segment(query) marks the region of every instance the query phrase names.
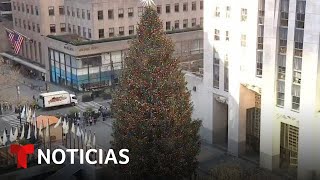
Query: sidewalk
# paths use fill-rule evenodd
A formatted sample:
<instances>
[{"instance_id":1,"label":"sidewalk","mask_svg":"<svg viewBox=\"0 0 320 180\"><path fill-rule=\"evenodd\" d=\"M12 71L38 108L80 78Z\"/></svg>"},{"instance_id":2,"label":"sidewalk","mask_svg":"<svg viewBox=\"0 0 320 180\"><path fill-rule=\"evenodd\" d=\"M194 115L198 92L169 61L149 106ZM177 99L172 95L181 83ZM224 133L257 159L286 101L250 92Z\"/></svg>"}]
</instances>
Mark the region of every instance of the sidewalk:
<instances>
[{"instance_id":1,"label":"sidewalk","mask_svg":"<svg viewBox=\"0 0 320 180\"><path fill-rule=\"evenodd\" d=\"M247 159L241 156L240 157L236 157L229 154L226 151L215 145L207 144L209 143L202 142L201 147L201 151L197 158L198 158L199 163L199 167L198 172L199 177L207 179L212 179L211 171L212 169L221 165L228 165L237 166L237 165L241 167L241 169L253 172L258 175L258 174L262 174L268 176L266 177L271 177L275 180L280 179L295 179L291 176L289 176L286 174L277 172L273 172L260 168L258 163L250 159Z\"/></svg>"}]
</instances>

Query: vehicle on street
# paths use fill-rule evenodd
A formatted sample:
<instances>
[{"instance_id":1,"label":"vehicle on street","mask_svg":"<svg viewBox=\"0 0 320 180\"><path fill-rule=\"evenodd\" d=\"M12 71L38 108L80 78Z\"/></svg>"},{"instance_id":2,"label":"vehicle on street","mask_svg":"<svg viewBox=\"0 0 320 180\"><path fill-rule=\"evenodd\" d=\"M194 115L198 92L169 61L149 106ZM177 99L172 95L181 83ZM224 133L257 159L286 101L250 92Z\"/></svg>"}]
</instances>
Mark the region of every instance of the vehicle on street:
<instances>
[{"instance_id":1,"label":"vehicle on street","mask_svg":"<svg viewBox=\"0 0 320 180\"><path fill-rule=\"evenodd\" d=\"M67 105L71 105L75 106L78 102L76 95L70 93L66 91L55 91L57 92L53 92L43 93L39 95L38 104L41 108L49 108L61 106Z\"/></svg>"}]
</instances>

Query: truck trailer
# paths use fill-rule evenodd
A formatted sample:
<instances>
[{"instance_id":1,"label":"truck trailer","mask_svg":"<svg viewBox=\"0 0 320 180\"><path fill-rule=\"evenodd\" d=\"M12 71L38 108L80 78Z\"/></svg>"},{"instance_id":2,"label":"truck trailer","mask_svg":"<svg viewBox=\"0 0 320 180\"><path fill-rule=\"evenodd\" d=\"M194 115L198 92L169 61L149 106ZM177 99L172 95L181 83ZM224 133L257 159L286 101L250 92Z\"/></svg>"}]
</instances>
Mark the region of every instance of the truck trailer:
<instances>
[{"instance_id":1,"label":"truck trailer","mask_svg":"<svg viewBox=\"0 0 320 180\"><path fill-rule=\"evenodd\" d=\"M66 91L55 91L57 92L53 92L43 93L39 95L38 105L43 108L48 108L60 106L67 105L76 105L78 102L76 95L70 93Z\"/></svg>"}]
</instances>

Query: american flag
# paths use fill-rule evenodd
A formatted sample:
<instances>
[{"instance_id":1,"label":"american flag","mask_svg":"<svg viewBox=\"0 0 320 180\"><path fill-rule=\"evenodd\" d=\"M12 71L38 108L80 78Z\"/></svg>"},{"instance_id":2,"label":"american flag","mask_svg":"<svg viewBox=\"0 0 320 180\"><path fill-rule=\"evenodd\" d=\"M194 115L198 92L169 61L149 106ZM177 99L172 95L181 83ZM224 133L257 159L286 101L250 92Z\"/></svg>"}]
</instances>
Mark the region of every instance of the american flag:
<instances>
[{"instance_id":1,"label":"american flag","mask_svg":"<svg viewBox=\"0 0 320 180\"><path fill-rule=\"evenodd\" d=\"M23 40L24 40L24 37L20 34L13 31L7 30L7 34L8 38L10 41L12 45L13 50L15 54L19 54Z\"/></svg>"},{"instance_id":2,"label":"american flag","mask_svg":"<svg viewBox=\"0 0 320 180\"><path fill-rule=\"evenodd\" d=\"M9 30L6 30L6 32L10 42L11 42L12 45L13 42L14 32Z\"/></svg>"}]
</instances>

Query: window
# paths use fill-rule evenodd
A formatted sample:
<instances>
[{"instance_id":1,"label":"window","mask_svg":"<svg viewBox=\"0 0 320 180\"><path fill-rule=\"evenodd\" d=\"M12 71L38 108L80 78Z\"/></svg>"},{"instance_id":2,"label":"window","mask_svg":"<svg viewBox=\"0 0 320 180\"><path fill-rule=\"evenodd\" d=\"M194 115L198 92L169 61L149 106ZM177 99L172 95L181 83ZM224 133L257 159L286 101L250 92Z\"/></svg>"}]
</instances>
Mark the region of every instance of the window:
<instances>
[{"instance_id":1,"label":"window","mask_svg":"<svg viewBox=\"0 0 320 180\"><path fill-rule=\"evenodd\" d=\"M263 25L259 25L258 27L258 31L257 44L257 49L259 50L263 50L263 44L264 40L263 42L264 31L264 27Z\"/></svg>"},{"instance_id":2,"label":"window","mask_svg":"<svg viewBox=\"0 0 320 180\"><path fill-rule=\"evenodd\" d=\"M23 20L23 26L25 30L26 28L26 22L27 21Z\"/></svg>"},{"instance_id":3,"label":"window","mask_svg":"<svg viewBox=\"0 0 320 180\"><path fill-rule=\"evenodd\" d=\"M91 15L90 10L87 10L87 20L90 20L91 19Z\"/></svg>"},{"instance_id":4,"label":"window","mask_svg":"<svg viewBox=\"0 0 320 180\"><path fill-rule=\"evenodd\" d=\"M33 5L30 6L31 14L34 15L34 12Z\"/></svg>"},{"instance_id":5,"label":"window","mask_svg":"<svg viewBox=\"0 0 320 180\"><path fill-rule=\"evenodd\" d=\"M64 15L65 13L64 6L59 6L59 13L60 15Z\"/></svg>"},{"instance_id":6,"label":"window","mask_svg":"<svg viewBox=\"0 0 320 180\"><path fill-rule=\"evenodd\" d=\"M114 19L114 11L112 10L108 10L108 19Z\"/></svg>"},{"instance_id":7,"label":"window","mask_svg":"<svg viewBox=\"0 0 320 180\"><path fill-rule=\"evenodd\" d=\"M129 26L129 35L133 35L134 33L134 26L132 25L133 26Z\"/></svg>"},{"instance_id":8,"label":"window","mask_svg":"<svg viewBox=\"0 0 320 180\"><path fill-rule=\"evenodd\" d=\"M247 20L247 9L243 8L241 8L241 22L246 22Z\"/></svg>"},{"instance_id":9,"label":"window","mask_svg":"<svg viewBox=\"0 0 320 180\"><path fill-rule=\"evenodd\" d=\"M293 84L300 85L301 83L301 78L302 62L302 58L294 57L293 62Z\"/></svg>"},{"instance_id":10,"label":"window","mask_svg":"<svg viewBox=\"0 0 320 180\"><path fill-rule=\"evenodd\" d=\"M114 35L114 28L109 28L109 37L113 37Z\"/></svg>"},{"instance_id":11,"label":"window","mask_svg":"<svg viewBox=\"0 0 320 180\"><path fill-rule=\"evenodd\" d=\"M134 9L132 8L128 8L128 17L133 17L134 15Z\"/></svg>"},{"instance_id":12,"label":"window","mask_svg":"<svg viewBox=\"0 0 320 180\"><path fill-rule=\"evenodd\" d=\"M214 40L218 41L219 39L220 41L220 30L215 29Z\"/></svg>"},{"instance_id":13,"label":"window","mask_svg":"<svg viewBox=\"0 0 320 180\"><path fill-rule=\"evenodd\" d=\"M74 24L72 27L73 34L77 34L76 30L76 26Z\"/></svg>"},{"instance_id":14,"label":"window","mask_svg":"<svg viewBox=\"0 0 320 180\"><path fill-rule=\"evenodd\" d=\"M60 23L60 31L62 32L66 32L66 24L64 23Z\"/></svg>"},{"instance_id":15,"label":"window","mask_svg":"<svg viewBox=\"0 0 320 180\"><path fill-rule=\"evenodd\" d=\"M294 50L294 56L298 57L302 57L303 53L303 44L304 34L304 30L302 29L295 29L295 35L294 39L295 43Z\"/></svg>"},{"instance_id":16,"label":"window","mask_svg":"<svg viewBox=\"0 0 320 180\"><path fill-rule=\"evenodd\" d=\"M230 18L231 8L232 7L228 6L226 8L226 18Z\"/></svg>"},{"instance_id":17,"label":"window","mask_svg":"<svg viewBox=\"0 0 320 180\"><path fill-rule=\"evenodd\" d=\"M29 6L30 5L26 4L26 13L29 13Z\"/></svg>"},{"instance_id":18,"label":"window","mask_svg":"<svg viewBox=\"0 0 320 180\"><path fill-rule=\"evenodd\" d=\"M71 26L72 25L68 23L68 32L71 33L72 31Z\"/></svg>"},{"instance_id":19,"label":"window","mask_svg":"<svg viewBox=\"0 0 320 180\"><path fill-rule=\"evenodd\" d=\"M296 12L296 28L300 28L302 29L304 28L305 14L306 5L306 1L297 1Z\"/></svg>"},{"instance_id":20,"label":"window","mask_svg":"<svg viewBox=\"0 0 320 180\"><path fill-rule=\"evenodd\" d=\"M88 29L88 38L91 38L92 36L91 29Z\"/></svg>"},{"instance_id":21,"label":"window","mask_svg":"<svg viewBox=\"0 0 320 180\"><path fill-rule=\"evenodd\" d=\"M103 11L101 10L99 11L98 12L98 20L103 20Z\"/></svg>"},{"instance_id":22,"label":"window","mask_svg":"<svg viewBox=\"0 0 320 180\"><path fill-rule=\"evenodd\" d=\"M287 50L287 35L288 31L287 27L280 27L279 30L279 53L282 54L286 54Z\"/></svg>"},{"instance_id":23,"label":"window","mask_svg":"<svg viewBox=\"0 0 320 180\"><path fill-rule=\"evenodd\" d=\"M119 35L122 36L124 35L124 27L119 27Z\"/></svg>"},{"instance_id":24,"label":"window","mask_svg":"<svg viewBox=\"0 0 320 180\"><path fill-rule=\"evenodd\" d=\"M256 75L257 77L261 77L262 76L263 62L263 52L261 51L257 51L257 55L256 66Z\"/></svg>"},{"instance_id":25,"label":"window","mask_svg":"<svg viewBox=\"0 0 320 180\"><path fill-rule=\"evenodd\" d=\"M56 28L55 24L50 24L50 33L56 33Z\"/></svg>"},{"instance_id":26,"label":"window","mask_svg":"<svg viewBox=\"0 0 320 180\"><path fill-rule=\"evenodd\" d=\"M241 36L241 45L242 47L246 47L246 36L247 35L243 34Z\"/></svg>"},{"instance_id":27,"label":"window","mask_svg":"<svg viewBox=\"0 0 320 180\"><path fill-rule=\"evenodd\" d=\"M77 8L76 9L77 18L80 18L80 10L81 9Z\"/></svg>"},{"instance_id":28,"label":"window","mask_svg":"<svg viewBox=\"0 0 320 180\"><path fill-rule=\"evenodd\" d=\"M284 81L286 77L286 56L284 55L279 55L278 58L278 64L277 62L278 70L278 74L277 78L278 80L282 80Z\"/></svg>"},{"instance_id":29,"label":"window","mask_svg":"<svg viewBox=\"0 0 320 180\"><path fill-rule=\"evenodd\" d=\"M196 2L192 2L192 11L196 11Z\"/></svg>"},{"instance_id":30,"label":"window","mask_svg":"<svg viewBox=\"0 0 320 180\"><path fill-rule=\"evenodd\" d=\"M277 106L283 107L284 106L285 96L285 82L283 81L277 81Z\"/></svg>"},{"instance_id":31,"label":"window","mask_svg":"<svg viewBox=\"0 0 320 180\"><path fill-rule=\"evenodd\" d=\"M176 20L175 23L175 29L179 29L179 20Z\"/></svg>"},{"instance_id":32,"label":"window","mask_svg":"<svg viewBox=\"0 0 320 180\"><path fill-rule=\"evenodd\" d=\"M17 8L19 12L20 10L20 5L18 1L17 3Z\"/></svg>"},{"instance_id":33,"label":"window","mask_svg":"<svg viewBox=\"0 0 320 180\"><path fill-rule=\"evenodd\" d=\"M281 0L280 5L280 25L286 27L288 26L289 9L289 0Z\"/></svg>"},{"instance_id":34,"label":"window","mask_svg":"<svg viewBox=\"0 0 320 180\"><path fill-rule=\"evenodd\" d=\"M13 2L13 9L16 10L16 4L17 3Z\"/></svg>"},{"instance_id":35,"label":"window","mask_svg":"<svg viewBox=\"0 0 320 180\"><path fill-rule=\"evenodd\" d=\"M28 21L28 30L31 30L31 22ZM21 22L19 18L20 27L21 26Z\"/></svg>"},{"instance_id":36,"label":"window","mask_svg":"<svg viewBox=\"0 0 320 180\"><path fill-rule=\"evenodd\" d=\"M171 11L171 9L170 4L167 4L166 7L166 13L170 13Z\"/></svg>"},{"instance_id":37,"label":"window","mask_svg":"<svg viewBox=\"0 0 320 180\"><path fill-rule=\"evenodd\" d=\"M200 10L203 10L203 1L200 1Z\"/></svg>"},{"instance_id":38,"label":"window","mask_svg":"<svg viewBox=\"0 0 320 180\"><path fill-rule=\"evenodd\" d=\"M218 54L216 53L214 57L213 68L213 87L219 89L219 72L220 60Z\"/></svg>"},{"instance_id":39,"label":"window","mask_svg":"<svg viewBox=\"0 0 320 180\"><path fill-rule=\"evenodd\" d=\"M87 28L83 27L83 37L84 37L88 36L86 34L86 29Z\"/></svg>"},{"instance_id":40,"label":"window","mask_svg":"<svg viewBox=\"0 0 320 180\"><path fill-rule=\"evenodd\" d=\"M118 18L123 18L124 16L124 9L122 8L120 9L118 9Z\"/></svg>"},{"instance_id":41,"label":"window","mask_svg":"<svg viewBox=\"0 0 320 180\"><path fill-rule=\"evenodd\" d=\"M36 30L36 26L35 23L32 23L32 29L35 33Z\"/></svg>"},{"instance_id":42,"label":"window","mask_svg":"<svg viewBox=\"0 0 320 180\"><path fill-rule=\"evenodd\" d=\"M188 3L183 3L183 9L184 13L186 11L188 11Z\"/></svg>"},{"instance_id":43,"label":"window","mask_svg":"<svg viewBox=\"0 0 320 180\"><path fill-rule=\"evenodd\" d=\"M41 25L37 24L37 32L40 33L40 26Z\"/></svg>"},{"instance_id":44,"label":"window","mask_svg":"<svg viewBox=\"0 0 320 180\"><path fill-rule=\"evenodd\" d=\"M24 4L23 2L21 8L22 6L22 12L26 11L25 10L24 8Z\"/></svg>"},{"instance_id":45,"label":"window","mask_svg":"<svg viewBox=\"0 0 320 180\"><path fill-rule=\"evenodd\" d=\"M35 12L37 16L39 15L39 11L37 6L35 6Z\"/></svg>"},{"instance_id":46,"label":"window","mask_svg":"<svg viewBox=\"0 0 320 180\"><path fill-rule=\"evenodd\" d=\"M143 7L138 7L138 16L141 17L143 13Z\"/></svg>"},{"instance_id":47,"label":"window","mask_svg":"<svg viewBox=\"0 0 320 180\"><path fill-rule=\"evenodd\" d=\"M100 29L98 30L99 38L104 38L104 29Z\"/></svg>"},{"instance_id":48,"label":"window","mask_svg":"<svg viewBox=\"0 0 320 180\"><path fill-rule=\"evenodd\" d=\"M75 14L73 6L71 9L72 17L75 17Z\"/></svg>"},{"instance_id":49,"label":"window","mask_svg":"<svg viewBox=\"0 0 320 180\"><path fill-rule=\"evenodd\" d=\"M85 19L85 11L86 10L82 9L82 19Z\"/></svg>"},{"instance_id":50,"label":"window","mask_svg":"<svg viewBox=\"0 0 320 180\"><path fill-rule=\"evenodd\" d=\"M218 7L216 7L215 12L215 17L220 17L220 8Z\"/></svg>"},{"instance_id":51,"label":"window","mask_svg":"<svg viewBox=\"0 0 320 180\"><path fill-rule=\"evenodd\" d=\"M183 22L183 28L187 28L188 26L188 19L184 19Z\"/></svg>"},{"instance_id":52,"label":"window","mask_svg":"<svg viewBox=\"0 0 320 180\"><path fill-rule=\"evenodd\" d=\"M229 65L228 56L226 53L224 61L224 89L227 93L229 90L229 72L228 65L229 67L228 63Z\"/></svg>"},{"instance_id":53,"label":"window","mask_svg":"<svg viewBox=\"0 0 320 180\"><path fill-rule=\"evenodd\" d=\"M49 16L54 16L54 7L53 6L49 6L48 10L49 8Z\"/></svg>"},{"instance_id":54,"label":"window","mask_svg":"<svg viewBox=\"0 0 320 180\"><path fill-rule=\"evenodd\" d=\"M174 7L175 8L175 12L179 12L179 3L176 3Z\"/></svg>"},{"instance_id":55,"label":"window","mask_svg":"<svg viewBox=\"0 0 320 180\"><path fill-rule=\"evenodd\" d=\"M14 21L16 27L17 25L18 27L18 22L16 17Z\"/></svg>"},{"instance_id":56,"label":"window","mask_svg":"<svg viewBox=\"0 0 320 180\"><path fill-rule=\"evenodd\" d=\"M200 17L200 26L203 27L203 17Z\"/></svg>"},{"instance_id":57,"label":"window","mask_svg":"<svg viewBox=\"0 0 320 180\"><path fill-rule=\"evenodd\" d=\"M296 111L299 111L300 107L300 85L292 85L292 109Z\"/></svg>"},{"instance_id":58,"label":"window","mask_svg":"<svg viewBox=\"0 0 320 180\"><path fill-rule=\"evenodd\" d=\"M258 15L258 23L259 25L263 25L264 23L265 8L264 5L265 7L265 0L259 0Z\"/></svg>"},{"instance_id":59,"label":"window","mask_svg":"<svg viewBox=\"0 0 320 180\"><path fill-rule=\"evenodd\" d=\"M192 27L195 27L196 25L196 18L192 18Z\"/></svg>"},{"instance_id":60,"label":"window","mask_svg":"<svg viewBox=\"0 0 320 180\"><path fill-rule=\"evenodd\" d=\"M21 27L21 19L19 17L19 27ZM29 31L30 29L30 24L29 26Z\"/></svg>"},{"instance_id":61,"label":"window","mask_svg":"<svg viewBox=\"0 0 320 180\"><path fill-rule=\"evenodd\" d=\"M78 31L77 32L80 37L81 35L81 28L82 27L78 26Z\"/></svg>"},{"instance_id":62,"label":"window","mask_svg":"<svg viewBox=\"0 0 320 180\"><path fill-rule=\"evenodd\" d=\"M172 22L168 21L166 23L166 30L171 30L171 23Z\"/></svg>"},{"instance_id":63,"label":"window","mask_svg":"<svg viewBox=\"0 0 320 180\"><path fill-rule=\"evenodd\" d=\"M157 7L157 13L160 14L162 13L162 7L163 6L159 5Z\"/></svg>"},{"instance_id":64,"label":"window","mask_svg":"<svg viewBox=\"0 0 320 180\"><path fill-rule=\"evenodd\" d=\"M229 41L230 40L229 35L229 31L226 31L225 33L225 37L226 39L224 40Z\"/></svg>"}]
</instances>

